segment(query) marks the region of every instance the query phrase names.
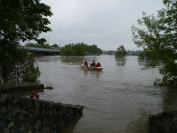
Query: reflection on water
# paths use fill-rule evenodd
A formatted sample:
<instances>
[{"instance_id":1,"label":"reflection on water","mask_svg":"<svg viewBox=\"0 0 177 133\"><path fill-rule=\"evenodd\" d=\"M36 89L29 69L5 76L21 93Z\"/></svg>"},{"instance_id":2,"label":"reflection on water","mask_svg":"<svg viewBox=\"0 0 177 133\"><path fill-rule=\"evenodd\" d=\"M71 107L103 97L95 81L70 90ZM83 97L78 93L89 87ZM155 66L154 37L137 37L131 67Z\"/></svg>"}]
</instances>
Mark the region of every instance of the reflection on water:
<instances>
[{"instance_id":1,"label":"reflection on water","mask_svg":"<svg viewBox=\"0 0 177 133\"><path fill-rule=\"evenodd\" d=\"M116 60L116 64L120 66L124 66L126 62L126 57L117 57L115 58Z\"/></svg>"},{"instance_id":2,"label":"reflection on water","mask_svg":"<svg viewBox=\"0 0 177 133\"><path fill-rule=\"evenodd\" d=\"M144 67L145 68L160 68L158 67L162 65L162 62L158 60L147 60L139 58L138 59L139 65Z\"/></svg>"},{"instance_id":3,"label":"reflection on water","mask_svg":"<svg viewBox=\"0 0 177 133\"><path fill-rule=\"evenodd\" d=\"M63 62L61 63L72 64L79 64L84 61L84 57L80 56L81 57L69 56L60 56L59 59Z\"/></svg>"},{"instance_id":4,"label":"reflection on water","mask_svg":"<svg viewBox=\"0 0 177 133\"><path fill-rule=\"evenodd\" d=\"M163 110L166 111L176 111L177 109L177 105L176 107L177 103L177 89L175 88L164 88L163 91Z\"/></svg>"},{"instance_id":5,"label":"reflection on water","mask_svg":"<svg viewBox=\"0 0 177 133\"><path fill-rule=\"evenodd\" d=\"M93 77L93 80L94 78L99 79L101 74L102 74L102 71L90 70L80 70L83 71L83 74L85 78L90 77L90 76Z\"/></svg>"},{"instance_id":6,"label":"reflection on water","mask_svg":"<svg viewBox=\"0 0 177 133\"><path fill-rule=\"evenodd\" d=\"M73 119L72 123L70 123L59 132L56 133L74 133L74 129L76 125L80 119L81 118L78 118L74 120ZM53 133L53 132L52 131L52 133Z\"/></svg>"},{"instance_id":7,"label":"reflection on water","mask_svg":"<svg viewBox=\"0 0 177 133\"><path fill-rule=\"evenodd\" d=\"M129 129L135 132L141 131L145 133L146 128L143 128L144 122L144 118L147 119L148 115L158 113L162 111L163 107L162 98L164 94L161 88L153 86L154 79L161 77L157 68L145 69L143 71L144 66L138 61L138 57L134 56L129 56L123 59L117 59L113 56L102 55L94 57L93 56L83 57L63 57L59 56L53 57L44 57L38 60L38 63L41 71L41 75L40 80L47 85L52 85L55 89L46 91L43 93L41 98L59 102L84 105L85 107L83 118L79 121L74 130L75 133L116 133L118 132L123 133L127 133ZM103 68L104 68L102 72L92 71L85 71L80 68L80 66L84 60L92 60L94 59L102 63ZM142 110L147 113L145 114L142 119ZM44 60L50 60L47 62ZM140 130L142 128L144 129Z\"/></svg>"},{"instance_id":8,"label":"reflection on water","mask_svg":"<svg viewBox=\"0 0 177 133\"><path fill-rule=\"evenodd\" d=\"M148 130L148 116L147 118L148 112L142 112L142 113L139 118L136 119L131 121L130 122L127 127L127 133L149 133Z\"/></svg>"}]
</instances>

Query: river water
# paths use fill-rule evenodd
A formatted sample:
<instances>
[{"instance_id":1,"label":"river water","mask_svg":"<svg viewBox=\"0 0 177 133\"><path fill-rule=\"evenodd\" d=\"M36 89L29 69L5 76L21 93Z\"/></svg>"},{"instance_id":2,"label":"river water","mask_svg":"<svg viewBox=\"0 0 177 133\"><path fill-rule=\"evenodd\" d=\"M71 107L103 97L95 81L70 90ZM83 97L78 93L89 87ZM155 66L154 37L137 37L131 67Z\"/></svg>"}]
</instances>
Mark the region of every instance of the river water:
<instances>
[{"instance_id":1,"label":"river water","mask_svg":"<svg viewBox=\"0 0 177 133\"><path fill-rule=\"evenodd\" d=\"M145 61L139 61L137 56L129 56L123 59L116 59L114 56L102 55L101 56L75 57L69 57L53 56L41 57L36 60L39 66L41 73L40 81L48 86L52 86L55 88L52 90L47 90L41 93L41 99L72 104L78 104L86 106L83 113L83 117L79 121L75 127L73 132L76 133L147 133L147 121L148 115L159 113L165 109L171 108L171 101L166 96L166 92L162 88L156 87L153 84L155 79L161 77L159 73L158 68L145 69L144 64L145 66ZM85 59L90 60L90 61L94 59L101 62L104 68L102 72L94 71L85 71L80 69L80 66Z\"/></svg>"}]
</instances>

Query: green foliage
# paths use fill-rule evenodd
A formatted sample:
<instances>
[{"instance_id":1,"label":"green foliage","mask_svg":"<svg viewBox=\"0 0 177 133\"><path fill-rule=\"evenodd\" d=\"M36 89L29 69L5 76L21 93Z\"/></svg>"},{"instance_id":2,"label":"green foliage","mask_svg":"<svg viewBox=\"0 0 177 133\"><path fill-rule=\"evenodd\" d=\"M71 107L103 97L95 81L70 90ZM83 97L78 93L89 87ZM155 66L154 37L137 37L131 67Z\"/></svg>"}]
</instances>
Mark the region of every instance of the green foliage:
<instances>
[{"instance_id":1,"label":"green foliage","mask_svg":"<svg viewBox=\"0 0 177 133\"><path fill-rule=\"evenodd\" d=\"M5 68L3 68L3 72L2 74L4 78L5 82L5 83L10 81L11 82L20 82L24 81L27 82L32 81L36 81L39 76L40 76L40 72L38 67L36 63L35 65L35 59L33 55L25 53L25 52L20 49L17 50L21 52L18 53L23 55L20 56L24 59L22 59L18 62L12 64L8 64L7 66L7 63Z\"/></svg>"},{"instance_id":2,"label":"green foliage","mask_svg":"<svg viewBox=\"0 0 177 133\"><path fill-rule=\"evenodd\" d=\"M61 55L72 56L76 56L76 54L73 48L72 49L72 45L68 45L64 47L61 49Z\"/></svg>"},{"instance_id":3,"label":"green foliage","mask_svg":"<svg viewBox=\"0 0 177 133\"><path fill-rule=\"evenodd\" d=\"M177 52L176 54L177 48L177 9L176 4L177 6L177 0L164 0L164 6L165 6L162 10L158 11L158 15L157 16L151 15L147 16L144 12L143 16L138 22L139 27L134 26L132 27L134 39L134 42L138 45L136 46L143 47L144 49L144 53L140 55L145 57L153 61L156 60L160 60L163 64L162 69L161 67L160 72L163 76L163 79L162 79L160 84L169 86L173 85L177 86L177 64L175 64L175 60L177 60Z\"/></svg>"},{"instance_id":4,"label":"green foliage","mask_svg":"<svg viewBox=\"0 0 177 133\"><path fill-rule=\"evenodd\" d=\"M98 55L102 54L102 50L95 45L91 45L90 47L90 45L86 45L86 54L89 55Z\"/></svg>"},{"instance_id":5,"label":"green foliage","mask_svg":"<svg viewBox=\"0 0 177 133\"><path fill-rule=\"evenodd\" d=\"M26 61L27 55L27 54L20 49L19 48L19 42L24 42L30 40L34 40L40 43L44 43L46 40L42 38L40 40L39 36L42 32L46 32L51 30L48 26L50 23L47 17L52 15L51 11L49 6L44 4L39 1L41 0L0 0L0 19L1 17L0 24L0 66L2 70L1 74L5 81L10 79L8 78L13 77L13 72L17 72L18 77L15 78L20 78L20 80L23 74L19 74L20 70L19 68L21 68L27 60ZM23 69L21 72L24 73Z\"/></svg>"},{"instance_id":6,"label":"green foliage","mask_svg":"<svg viewBox=\"0 0 177 133\"><path fill-rule=\"evenodd\" d=\"M29 43L25 44L25 47L31 47L42 48L55 49L60 49L60 48L57 44L49 45L49 44L45 42L46 43Z\"/></svg>"},{"instance_id":7,"label":"green foliage","mask_svg":"<svg viewBox=\"0 0 177 133\"><path fill-rule=\"evenodd\" d=\"M50 47L54 48L58 48L60 47L56 44L54 44Z\"/></svg>"},{"instance_id":8,"label":"green foliage","mask_svg":"<svg viewBox=\"0 0 177 133\"><path fill-rule=\"evenodd\" d=\"M127 54L127 52L123 45L122 45L118 47L116 53L115 52L116 57L125 57Z\"/></svg>"},{"instance_id":9,"label":"green foliage","mask_svg":"<svg viewBox=\"0 0 177 133\"><path fill-rule=\"evenodd\" d=\"M27 56L26 61L23 65L23 69L25 70L22 80L28 82L32 82L37 80L37 79L40 75L39 67L38 67L36 63L35 65L35 60L33 55L28 55L28 58Z\"/></svg>"},{"instance_id":10,"label":"green foliage","mask_svg":"<svg viewBox=\"0 0 177 133\"><path fill-rule=\"evenodd\" d=\"M79 56L92 55L101 54L102 52L102 50L96 47L98 46L94 45L90 45L92 46L83 43L80 43L76 44L71 44L65 45L65 46L61 48L61 55L72 56Z\"/></svg>"},{"instance_id":11,"label":"green foliage","mask_svg":"<svg viewBox=\"0 0 177 133\"><path fill-rule=\"evenodd\" d=\"M51 46L47 43L28 43L24 46L26 47L30 47L43 48L51 48Z\"/></svg>"},{"instance_id":12,"label":"green foliage","mask_svg":"<svg viewBox=\"0 0 177 133\"><path fill-rule=\"evenodd\" d=\"M38 37L41 32L46 32L52 30L46 25L50 24L50 23L47 17L52 15L51 10L50 12L50 7L39 1L41 0L1 0L0 3L0 19L1 17L0 26L0 39L4 39L10 41L19 41L34 40L38 40Z\"/></svg>"},{"instance_id":13,"label":"green foliage","mask_svg":"<svg viewBox=\"0 0 177 133\"><path fill-rule=\"evenodd\" d=\"M2 70L1 74L4 80L4 82L6 82L11 79L17 79L18 81L18 78L11 77L16 74L13 74L13 71L19 67L16 67L20 64L23 64L25 61L27 56L25 52L21 49L19 49L13 45L12 45L8 43L5 44L7 45L0 45L0 52L1 50L0 58L1 62L0 60L0 66ZM4 49L3 51L2 47L6 47L5 51Z\"/></svg>"}]
</instances>

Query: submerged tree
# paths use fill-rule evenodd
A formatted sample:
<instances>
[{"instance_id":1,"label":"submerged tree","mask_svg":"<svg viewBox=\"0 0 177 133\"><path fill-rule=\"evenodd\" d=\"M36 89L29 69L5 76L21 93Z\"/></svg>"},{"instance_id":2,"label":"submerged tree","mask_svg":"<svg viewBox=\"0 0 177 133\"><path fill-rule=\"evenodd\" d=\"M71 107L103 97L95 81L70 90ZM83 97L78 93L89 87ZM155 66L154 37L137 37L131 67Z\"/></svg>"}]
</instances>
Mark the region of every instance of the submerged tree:
<instances>
[{"instance_id":1,"label":"submerged tree","mask_svg":"<svg viewBox=\"0 0 177 133\"><path fill-rule=\"evenodd\" d=\"M138 23L139 27L134 26L132 27L133 31L134 41L137 45L137 46L145 48L144 49L144 53L145 57L153 61L154 60L158 60L162 61L163 65L161 69L160 68L160 72L163 76L163 80L162 78L161 83L163 85L172 85L176 86L177 84L177 63L175 63L175 60L177 60L177 0L164 0L163 3L164 3L164 7L162 10L158 11L158 15L157 16L151 15L147 16L144 12L142 18L138 20Z\"/></svg>"},{"instance_id":2,"label":"submerged tree","mask_svg":"<svg viewBox=\"0 0 177 133\"><path fill-rule=\"evenodd\" d=\"M127 52L123 45L122 45L118 47L116 53L115 52L116 57L125 57L127 54Z\"/></svg>"},{"instance_id":3,"label":"submerged tree","mask_svg":"<svg viewBox=\"0 0 177 133\"><path fill-rule=\"evenodd\" d=\"M9 73L11 73L15 69L17 65L23 65L27 60L27 54L21 50L19 46L21 41L22 42L28 41L30 40L34 40L40 43L41 43L46 40L44 39L40 39L39 37L40 33L50 31L51 29L46 25L50 24L50 23L47 17L52 15L51 11L49 6L45 4L40 2L40 0L0 0L0 53L0 66L2 70L2 75L4 79L8 79L6 78L9 77Z\"/></svg>"}]
</instances>

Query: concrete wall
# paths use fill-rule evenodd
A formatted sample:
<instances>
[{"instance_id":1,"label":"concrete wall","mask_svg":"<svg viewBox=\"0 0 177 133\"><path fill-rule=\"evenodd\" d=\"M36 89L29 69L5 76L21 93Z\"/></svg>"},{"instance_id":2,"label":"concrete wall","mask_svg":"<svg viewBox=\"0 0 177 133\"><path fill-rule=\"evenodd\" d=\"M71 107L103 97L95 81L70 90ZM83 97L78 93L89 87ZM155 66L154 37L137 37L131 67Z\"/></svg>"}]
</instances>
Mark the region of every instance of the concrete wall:
<instances>
[{"instance_id":1,"label":"concrete wall","mask_svg":"<svg viewBox=\"0 0 177 133\"><path fill-rule=\"evenodd\" d=\"M0 132L5 133L60 133L62 129L70 124L72 125L74 121L75 123L82 115L83 106L75 105L77 106L66 104L65 104L50 102L40 100L36 100L9 95L0 95Z\"/></svg>"},{"instance_id":2,"label":"concrete wall","mask_svg":"<svg viewBox=\"0 0 177 133\"><path fill-rule=\"evenodd\" d=\"M172 111L174 112L166 112L156 115L150 116L149 119L149 132L152 133L177 133L177 111Z\"/></svg>"},{"instance_id":3,"label":"concrete wall","mask_svg":"<svg viewBox=\"0 0 177 133\"><path fill-rule=\"evenodd\" d=\"M12 85L0 86L0 94L5 94L3 93L8 94L10 94L22 92L28 91L39 90L44 90L45 89L43 84L18 84L20 85L16 84L18 85Z\"/></svg>"}]
</instances>

